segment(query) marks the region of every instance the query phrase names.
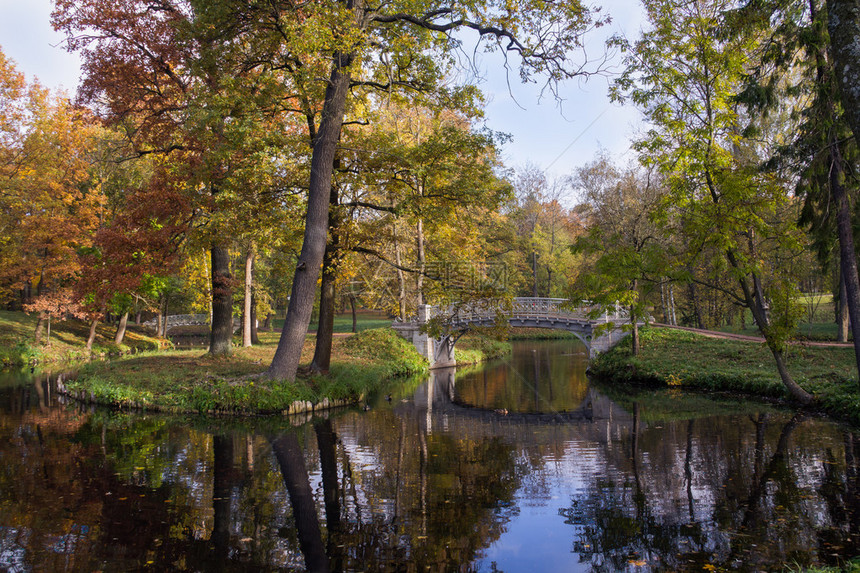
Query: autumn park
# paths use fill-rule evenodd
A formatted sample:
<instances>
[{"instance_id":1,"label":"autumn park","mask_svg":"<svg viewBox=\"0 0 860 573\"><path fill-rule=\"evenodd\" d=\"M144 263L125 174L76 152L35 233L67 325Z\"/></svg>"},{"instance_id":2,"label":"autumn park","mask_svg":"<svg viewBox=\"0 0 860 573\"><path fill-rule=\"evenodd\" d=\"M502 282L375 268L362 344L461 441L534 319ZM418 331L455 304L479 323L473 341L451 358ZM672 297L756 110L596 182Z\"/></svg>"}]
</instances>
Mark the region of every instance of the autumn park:
<instances>
[{"instance_id":1,"label":"autumn park","mask_svg":"<svg viewBox=\"0 0 860 573\"><path fill-rule=\"evenodd\" d=\"M0 570L313 571L860 571L860 234L860 3L856 0L641 0L638 30L612 29L619 3L530 0L407 1L325 0L53 0L50 24L82 66L76 92L46 87L0 48L0 461ZM586 124L594 110L564 108L570 93L598 82L608 86L607 105L635 109L641 119L623 155L602 147L592 157L544 157L518 164L505 153L513 137L488 119L491 97L484 73L500 76L510 98L519 84Z\"/></svg>"}]
</instances>

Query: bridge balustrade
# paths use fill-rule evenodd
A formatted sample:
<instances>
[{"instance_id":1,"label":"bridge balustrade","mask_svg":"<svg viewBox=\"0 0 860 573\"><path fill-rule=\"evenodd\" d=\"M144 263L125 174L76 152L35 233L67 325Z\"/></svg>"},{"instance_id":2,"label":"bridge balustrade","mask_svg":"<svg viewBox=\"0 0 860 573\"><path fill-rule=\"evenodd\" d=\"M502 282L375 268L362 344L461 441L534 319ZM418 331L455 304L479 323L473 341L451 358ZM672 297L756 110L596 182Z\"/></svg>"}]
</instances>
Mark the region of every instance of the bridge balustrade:
<instances>
[{"instance_id":1,"label":"bridge balustrade","mask_svg":"<svg viewBox=\"0 0 860 573\"><path fill-rule=\"evenodd\" d=\"M472 327L484 327L496 325L500 320L507 321L511 326L531 328L551 328L565 330L574 334L593 352L604 351L616 343L623 334L616 322L625 322L629 320L626 313L618 307L611 313L607 312L598 318L592 318L595 306L586 301L575 307L570 307L568 299L535 297L516 297L509 304L496 300L481 300L440 308L424 305L418 308L418 318L402 322L397 321L392 325L403 338L412 341L419 353L430 361L431 368L455 365L454 348L460 333ZM436 339L430 338L424 328L430 319L440 319L447 333ZM609 331L594 338L596 327L609 323L613 325Z\"/></svg>"},{"instance_id":2,"label":"bridge balustrade","mask_svg":"<svg viewBox=\"0 0 860 573\"><path fill-rule=\"evenodd\" d=\"M500 311L506 318L557 318L587 320L593 306L586 304L575 307L567 307L568 300L561 298L527 297L517 297L512 300L510 308L487 302L480 301L438 309L434 314L437 316L450 317L452 324L461 324L494 320Z\"/></svg>"},{"instance_id":3,"label":"bridge balustrade","mask_svg":"<svg viewBox=\"0 0 860 573\"><path fill-rule=\"evenodd\" d=\"M208 325L210 322L210 314L185 314L183 315L170 315L164 318L166 323L165 330L181 326L193 326ZM143 326L156 331L158 323L157 317L143 323Z\"/></svg>"}]
</instances>

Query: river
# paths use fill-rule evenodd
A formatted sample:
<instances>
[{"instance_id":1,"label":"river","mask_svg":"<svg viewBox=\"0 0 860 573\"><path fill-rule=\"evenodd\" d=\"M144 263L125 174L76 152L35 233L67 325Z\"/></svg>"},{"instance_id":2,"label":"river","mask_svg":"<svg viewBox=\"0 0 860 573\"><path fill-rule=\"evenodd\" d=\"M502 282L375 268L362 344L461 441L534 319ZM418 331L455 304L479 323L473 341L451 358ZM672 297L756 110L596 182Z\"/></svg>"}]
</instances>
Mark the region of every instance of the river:
<instances>
[{"instance_id":1,"label":"river","mask_svg":"<svg viewBox=\"0 0 860 573\"><path fill-rule=\"evenodd\" d=\"M590 384L585 375L586 349L576 341L516 342L512 356L474 369L438 371L428 379L403 382L368 405L315 418L204 418L122 413L67 402L53 391L57 374L0 376L0 569L7 571L260 571L624 571L783 570L785 565L837 564L860 553L860 508L858 504L860 436L848 427L747 400L720 399L669 391L628 394Z\"/></svg>"}]
</instances>

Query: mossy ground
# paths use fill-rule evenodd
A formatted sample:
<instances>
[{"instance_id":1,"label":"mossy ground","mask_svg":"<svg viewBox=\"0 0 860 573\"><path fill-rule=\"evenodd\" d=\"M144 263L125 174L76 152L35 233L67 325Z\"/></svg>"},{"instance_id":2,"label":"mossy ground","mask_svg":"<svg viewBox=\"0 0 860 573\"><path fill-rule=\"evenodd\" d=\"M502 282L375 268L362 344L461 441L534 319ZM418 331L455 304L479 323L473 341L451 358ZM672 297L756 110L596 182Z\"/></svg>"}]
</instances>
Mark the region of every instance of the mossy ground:
<instances>
[{"instance_id":1,"label":"mossy ground","mask_svg":"<svg viewBox=\"0 0 860 573\"><path fill-rule=\"evenodd\" d=\"M629 337L613 349L599 357L591 366L591 374L605 381L642 384L660 387L690 388L712 391L743 392L771 398L788 399L769 350L763 343L713 338L689 332L655 328L642 329L641 353L635 357L631 355ZM860 391L858 387L856 365L852 348L840 347L813 347L793 344L786 353L789 371L800 385L815 396L817 407L828 414L860 425Z\"/></svg>"},{"instance_id":2,"label":"mossy ground","mask_svg":"<svg viewBox=\"0 0 860 573\"><path fill-rule=\"evenodd\" d=\"M93 356L108 356L148 350L156 350L169 343L152 336L143 329L130 323L122 345L114 345L115 326L102 324L97 327L97 334L93 347L92 353L87 352L85 347L89 332L89 324L78 320L52 321L50 337L44 331L42 344L36 346L34 337L37 320L37 315L10 311L0 311L0 366L21 366L30 364L64 362L87 359Z\"/></svg>"},{"instance_id":3,"label":"mossy ground","mask_svg":"<svg viewBox=\"0 0 860 573\"><path fill-rule=\"evenodd\" d=\"M273 357L279 335L275 333L260 333L262 345L246 348L237 348L228 356L212 356L201 350L176 351L152 353L106 362L91 363L81 369L76 379L65 384L69 392L84 392L96 403L177 412L212 412L249 414L281 412L297 401L320 402L324 399L354 402L363 396L378 390L392 378L426 372L427 362L406 342L389 329L365 330L354 336L334 338L332 366L328 375L303 374L293 383L260 377ZM313 355L314 337L308 336L303 349L302 362L308 364Z\"/></svg>"}]
</instances>

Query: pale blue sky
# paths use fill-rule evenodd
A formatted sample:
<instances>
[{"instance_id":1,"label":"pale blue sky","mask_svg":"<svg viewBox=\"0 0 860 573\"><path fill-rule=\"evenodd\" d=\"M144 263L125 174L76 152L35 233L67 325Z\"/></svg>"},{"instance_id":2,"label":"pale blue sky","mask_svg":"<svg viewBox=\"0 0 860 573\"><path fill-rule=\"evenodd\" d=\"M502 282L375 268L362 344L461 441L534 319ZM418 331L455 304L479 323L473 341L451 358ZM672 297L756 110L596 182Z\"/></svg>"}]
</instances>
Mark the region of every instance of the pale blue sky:
<instances>
[{"instance_id":1,"label":"pale blue sky","mask_svg":"<svg viewBox=\"0 0 860 573\"><path fill-rule=\"evenodd\" d=\"M610 104L607 94L608 79L596 76L587 82L571 81L561 87L560 95L564 100L560 109L557 101L548 93L541 102L535 86L521 84L515 73L512 77L510 94L500 67L490 60L481 64L488 81L482 86L490 101L487 110L487 123L490 128L511 134L514 140L505 146L503 152L507 164L513 168L531 162L554 176L563 176L592 159L602 146L623 163L630 159L629 144L639 122L639 114L633 107ZM72 95L76 89L79 72L79 60L61 47L62 36L52 30L49 22L52 0L0 0L0 47L31 80L37 76L41 83L53 89L63 87ZM642 20L642 10L637 0L605 0L600 3L613 19L612 25L597 31L587 46L591 57L597 57L601 54L603 38L612 33L623 33L632 39L638 36Z\"/></svg>"}]
</instances>

